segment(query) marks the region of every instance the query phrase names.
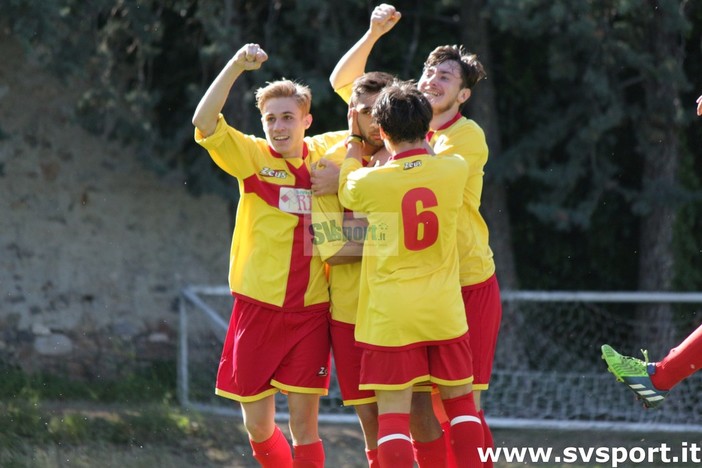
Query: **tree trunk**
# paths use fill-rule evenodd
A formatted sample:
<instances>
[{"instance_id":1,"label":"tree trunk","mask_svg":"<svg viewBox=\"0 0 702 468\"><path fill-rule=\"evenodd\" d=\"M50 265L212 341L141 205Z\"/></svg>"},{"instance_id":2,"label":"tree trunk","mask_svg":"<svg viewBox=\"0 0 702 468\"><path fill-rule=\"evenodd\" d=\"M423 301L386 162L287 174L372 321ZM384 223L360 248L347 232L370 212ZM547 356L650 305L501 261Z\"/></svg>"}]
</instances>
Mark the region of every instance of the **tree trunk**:
<instances>
[{"instance_id":1,"label":"tree trunk","mask_svg":"<svg viewBox=\"0 0 702 468\"><path fill-rule=\"evenodd\" d=\"M467 0L462 3L461 11L462 31L461 43L469 50L477 54L489 77L477 85L468 103L470 116L485 130L490 159L500 158L501 150L494 82L489 78L492 66L487 22L481 14L484 8L484 0ZM512 290L517 288L518 283L511 238L511 227L507 204L507 193L505 187L493 178L486 169L482 200L482 210L489 228L491 246L495 255L497 276L502 290ZM519 368L521 358L525 355L526 345L522 331L524 316L513 303L503 303L503 314L495 360L495 369L510 369Z\"/></svg>"},{"instance_id":2,"label":"tree trunk","mask_svg":"<svg viewBox=\"0 0 702 468\"><path fill-rule=\"evenodd\" d=\"M676 184L679 163L680 107L680 83L674 75L682 66L684 53L680 40L680 31L671 28L669 24L677 24L672 18L663 19L661 15L679 14L679 12L661 9L654 5L648 5L657 12L651 16L648 50L653 54L654 73L645 73L644 91L646 107L641 122L641 131L638 137L643 159L642 192L648 208L642 218L640 228L639 289L645 291L670 290L674 273L673 231L678 211L678 205L667 196ZM637 334L644 343L662 354L673 345L674 331L670 304L653 304L640 307L640 326Z\"/></svg>"},{"instance_id":3,"label":"tree trunk","mask_svg":"<svg viewBox=\"0 0 702 468\"><path fill-rule=\"evenodd\" d=\"M489 77L477 85L468 103L468 108L472 118L485 130L489 151L489 159L500 158L501 149L494 82L490 77L492 66L487 22L481 14L484 9L485 0L466 0L461 3L461 21L463 25L461 41L467 49L477 54ZM511 227L507 204L507 192L503 184L497 181L486 170L482 201L482 211L490 230L490 243L495 255L497 274L502 289L506 290L517 289L518 282L511 238Z\"/></svg>"}]
</instances>

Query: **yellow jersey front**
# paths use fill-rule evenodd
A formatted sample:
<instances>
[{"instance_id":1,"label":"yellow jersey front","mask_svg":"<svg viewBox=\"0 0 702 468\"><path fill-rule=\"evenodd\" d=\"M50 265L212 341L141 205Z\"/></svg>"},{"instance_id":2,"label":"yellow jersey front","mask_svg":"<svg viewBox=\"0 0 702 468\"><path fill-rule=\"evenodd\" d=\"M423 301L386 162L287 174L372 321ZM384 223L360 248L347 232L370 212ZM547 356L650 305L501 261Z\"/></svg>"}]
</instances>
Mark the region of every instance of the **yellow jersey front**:
<instances>
[{"instance_id":1,"label":"yellow jersey front","mask_svg":"<svg viewBox=\"0 0 702 468\"><path fill-rule=\"evenodd\" d=\"M332 146L345 138L347 132L335 132L305 138L303 158L284 158L269 147L265 139L245 134L228 125L220 114L215 133L204 139L197 128L194 139L208 151L211 157L220 168L237 179L240 195L230 253L229 284L235 297L291 311L329 307L328 285L321 260L314 250L311 234L307 230L311 213L310 166L321 158Z\"/></svg>"}]
</instances>

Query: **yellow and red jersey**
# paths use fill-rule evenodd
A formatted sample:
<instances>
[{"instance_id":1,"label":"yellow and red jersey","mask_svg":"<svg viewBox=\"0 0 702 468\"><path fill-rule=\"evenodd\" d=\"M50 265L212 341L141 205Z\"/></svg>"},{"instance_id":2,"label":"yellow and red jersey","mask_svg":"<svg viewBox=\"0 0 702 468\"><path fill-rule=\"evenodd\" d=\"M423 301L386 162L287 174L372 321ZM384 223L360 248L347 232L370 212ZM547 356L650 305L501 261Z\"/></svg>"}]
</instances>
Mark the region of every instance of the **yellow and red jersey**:
<instances>
[{"instance_id":1,"label":"yellow and red jersey","mask_svg":"<svg viewBox=\"0 0 702 468\"><path fill-rule=\"evenodd\" d=\"M446 156L441 158L432 157L422 148L395 155L384 167L362 168L360 161L346 159L341 168L339 198L344 207L367 214L368 224L364 246L355 337L361 347L410 347L447 342L461 337L468 331L459 282L459 266L456 243L458 212L463 203L463 191L469 170L463 158Z\"/></svg>"},{"instance_id":2,"label":"yellow and red jersey","mask_svg":"<svg viewBox=\"0 0 702 468\"><path fill-rule=\"evenodd\" d=\"M464 204L459 215L458 238L460 269L460 283L464 286L478 284L486 280L495 273L495 265L492 251L489 244L489 233L487 225L479 210L483 186L484 167L488 158L488 148L483 130L475 121L466 118L459 113L454 118L438 129L430 131L427 135L427 140L437 155L447 154L461 156L469 165L469 180L465 187ZM345 102L349 102L352 91L352 83L335 90Z\"/></svg>"},{"instance_id":3,"label":"yellow and red jersey","mask_svg":"<svg viewBox=\"0 0 702 468\"><path fill-rule=\"evenodd\" d=\"M335 255L348 240L363 242L363 238L356 238L343 230L344 218L354 217L353 211L345 209L341 204L336 193L331 195L317 196L312 196L312 229L314 237L313 241L323 261ZM349 324L355 324L358 305L359 286L361 270L361 257L358 262L335 265L329 265L328 273L331 301L331 316L332 320ZM346 154L346 146L340 143L329 151L325 158L337 164L342 164Z\"/></svg>"},{"instance_id":4,"label":"yellow and red jersey","mask_svg":"<svg viewBox=\"0 0 702 468\"><path fill-rule=\"evenodd\" d=\"M321 158L332 146L345 138L347 132L335 132L305 138L303 158L284 158L270 147L265 139L245 134L228 125L220 114L215 132L204 139L197 128L194 139L208 151L211 157L218 166L238 180L240 196L230 254L229 285L235 297L293 311L328 307L328 286L321 260L314 252L311 235L306 229L311 211L310 166Z\"/></svg>"},{"instance_id":5,"label":"yellow and red jersey","mask_svg":"<svg viewBox=\"0 0 702 468\"><path fill-rule=\"evenodd\" d=\"M458 114L438 130L428 132L427 139L437 155L457 155L465 160L469 168L469 175L463 196L463 205L459 216L458 231L458 245L460 261L460 284L464 286L477 284L483 282L495 273L495 265L492 251L489 245L489 233L487 225L479 210L483 185L484 167L488 158L488 149L483 130L473 121Z\"/></svg>"}]
</instances>

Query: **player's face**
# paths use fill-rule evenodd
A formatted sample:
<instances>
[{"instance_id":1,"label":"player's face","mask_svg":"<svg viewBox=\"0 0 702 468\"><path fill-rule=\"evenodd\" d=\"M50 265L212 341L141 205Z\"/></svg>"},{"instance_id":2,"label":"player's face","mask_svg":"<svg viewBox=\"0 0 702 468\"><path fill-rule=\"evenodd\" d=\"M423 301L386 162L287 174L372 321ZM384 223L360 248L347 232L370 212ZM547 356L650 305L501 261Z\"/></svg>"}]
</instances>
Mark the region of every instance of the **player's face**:
<instances>
[{"instance_id":1,"label":"player's face","mask_svg":"<svg viewBox=\"0 0 702 468\"><path fill-rule=\"evenodd\" d=\"M380 136L378 125L373 120L371 114L372 108L377 98L378 94L363 94L358 96L354 107L357 112L357 121L361 135L364 139L365 142L373 147L379 148L385 146Z\"/></svg>"},{"instance_id":2,"label":"player's face","mask_svg":"<svg viewBox=\"0 0 702 468\"><path fill-rule=\"evenodd\" d=\"M265 135L269 145L284 157L301 157L304 137L306 129L310 126L312 119L311 114L304 114L293 97L270 98L265 104L262 110L262 122Z\"/></svg>"},{"instance_id":3,"label":"player's face","mask_svg":"<svg viewBox=\"0 0 702 468\"><path fill-rule=\"evenodd\" d=\"M461 77L459 64L455 61L451 60L425 69L418 83L418 88L427 98L431 104L434 115L443 113L455 107L456 113L461 103L467 99L466 92L466 88L463 88Z\"/></svg>"}]
</instances>

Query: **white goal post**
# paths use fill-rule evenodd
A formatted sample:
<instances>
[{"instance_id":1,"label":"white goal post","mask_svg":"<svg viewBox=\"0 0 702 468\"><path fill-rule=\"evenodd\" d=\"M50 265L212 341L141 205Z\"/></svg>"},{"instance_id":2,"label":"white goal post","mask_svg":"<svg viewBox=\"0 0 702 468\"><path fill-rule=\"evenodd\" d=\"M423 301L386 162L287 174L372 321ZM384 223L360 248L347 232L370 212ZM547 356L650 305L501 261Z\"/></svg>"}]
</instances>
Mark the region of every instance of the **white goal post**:
<instances>
[{"instance_id":1,"label":"white goal post","mask_svg":"<svg viewBox=\"0 0 702 468\"><path fill-rule=\"evenodd\" d=\"M648 430L675 432L702 432L702 376L694 375L676 387L658 410L644 410L631 393L608 372L598 350L601 344L608 343L624 354L637 355L639 347L648 347L651 360L659 359L702 322L702 293L561 291L502 291L503 317L490 387L481 398L488 423L495 428L528 428L537 429L637 431L645 424ZM227 286L194 286L181 290L179 313L178 398L184 407L201 411L241 417L241 413L235 402L214 395L214 377L232 306L232 296ZM320 402L320 422L358 423L353 409L342 406L333 368L329 395ZM276 400L278 420L287 420L288 416L284 397Z\"/></svg>"}]
</instances>

